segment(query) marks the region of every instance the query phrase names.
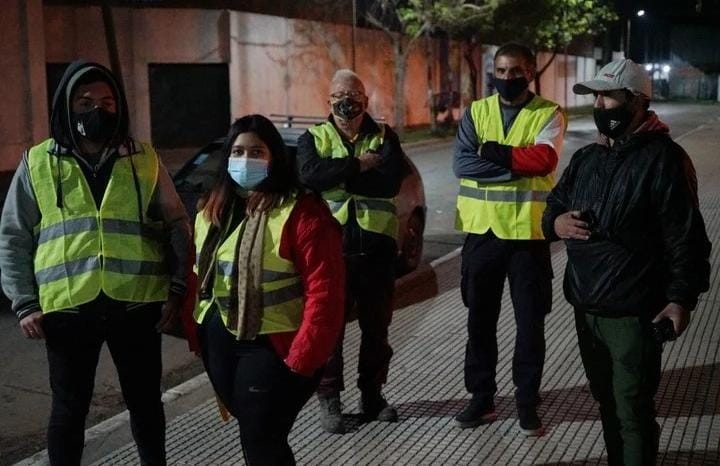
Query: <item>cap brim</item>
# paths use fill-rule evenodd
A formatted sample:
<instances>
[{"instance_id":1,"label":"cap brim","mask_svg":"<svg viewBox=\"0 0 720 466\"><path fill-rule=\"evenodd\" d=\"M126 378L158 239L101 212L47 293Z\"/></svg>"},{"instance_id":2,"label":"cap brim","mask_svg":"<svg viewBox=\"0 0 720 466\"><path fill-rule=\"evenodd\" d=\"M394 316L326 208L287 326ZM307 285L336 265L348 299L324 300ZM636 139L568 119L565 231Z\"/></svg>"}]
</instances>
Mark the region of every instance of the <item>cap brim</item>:
<instances>
[{"instance_id":1,"label":"cap brim","mask_svg":"<svg viewBox=\"0 0 720 466\"><path fill-rule=\"evenodd\" d=\"M588 94L595 92L602 92L606 91L619 90L624 88L616 83L600 80L593 80L584 82L575 84L572 89L575 94L583 95Z\"/></svg>"}]
</instances>

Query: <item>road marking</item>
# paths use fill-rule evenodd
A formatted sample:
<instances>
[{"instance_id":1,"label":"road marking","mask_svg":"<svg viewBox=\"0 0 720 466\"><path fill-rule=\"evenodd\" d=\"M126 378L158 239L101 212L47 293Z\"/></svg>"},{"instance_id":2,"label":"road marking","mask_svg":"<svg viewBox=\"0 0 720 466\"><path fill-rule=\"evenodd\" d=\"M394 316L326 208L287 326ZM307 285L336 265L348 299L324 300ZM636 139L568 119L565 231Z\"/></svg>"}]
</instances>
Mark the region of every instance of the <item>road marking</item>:
<instances>
[{"instance_id":1,"label":"road marking","mask_svg":"<svg viewBox=\"0 0 720 466\"><path fill-rule=\"evenodd\" d=\"M676 142L681 140L686 137L699 131L706 128L707 124L702 124L697 127L682 134L674 139Z\"/></svg>"}]
</instances>

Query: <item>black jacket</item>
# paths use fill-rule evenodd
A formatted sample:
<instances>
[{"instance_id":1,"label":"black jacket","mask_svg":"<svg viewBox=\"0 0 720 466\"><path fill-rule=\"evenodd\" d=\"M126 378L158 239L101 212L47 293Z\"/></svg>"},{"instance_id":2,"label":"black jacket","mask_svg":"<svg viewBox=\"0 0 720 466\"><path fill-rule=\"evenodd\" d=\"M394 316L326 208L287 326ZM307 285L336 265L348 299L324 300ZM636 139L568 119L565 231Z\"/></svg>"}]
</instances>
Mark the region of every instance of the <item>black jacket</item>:
<instances>
[{"instance_id":1,"label":"black jacket","mask_svg":"<svg viewBox=\"0 0 720 466\"><path fill-rule=\"evenodd\" d=\"M658 312L669 302L676 302L688 309L694 309L700 293L708 289L710 268L708 260L711 247L697 202L697 185L694 168L685 151L664 132L648 132L631 135L626 141L616 143L612 148L599 144L592 144L577 151L548 199L543 221L543 230L547 239L559 240L554 231L554 222L557 216L571 210L592 211L593 223L590 241L566 240L568 258L564 282L565 296L571 304L580 309L606 316L650 315Z\"/></svg>"},{"instance_id":2,"label":"black jacket","mask_svg":"<svg viewBox=\"0 0 720 466\"><path fill-rule=\"evenodd\" d=\"M383 143L378 149L382 162L378 167L361 173L358 159L354 157L336 158L322 158L317 152L313 135L309 131L298 137L297 164L300 182L306 187L318 193L343 185L347 193L371 197L380 197L387 198L396 196L399 192L403 176L402 167L403 152L398 137L393 130L386 126ZM391 260L396 256L396 244L394 240L384 235L362 230L357 223L354 212L350 212L348 222L343 227L344 251L346 255L365 254ZM360 135L375 134L380 132L380 127L369 115L365 113L360 129ZM350 154L354 154L354 144L343 137L342 133L338 130L344 144ZM334 124L332 114L328 120Z\"/></svg>"}]
</instances>

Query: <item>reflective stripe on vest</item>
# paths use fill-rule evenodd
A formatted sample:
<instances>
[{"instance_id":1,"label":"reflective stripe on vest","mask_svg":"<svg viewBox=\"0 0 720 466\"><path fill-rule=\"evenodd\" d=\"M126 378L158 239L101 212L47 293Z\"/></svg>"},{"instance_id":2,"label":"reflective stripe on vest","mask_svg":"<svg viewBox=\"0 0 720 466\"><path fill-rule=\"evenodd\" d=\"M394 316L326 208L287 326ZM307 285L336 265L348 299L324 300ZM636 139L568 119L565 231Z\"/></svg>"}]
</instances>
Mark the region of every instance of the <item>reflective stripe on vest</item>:
<instances>
[{"instance_id":1,"label":"reflective stripe on vest","mask_svg":"<svg viewBox=\"0 0 720 466\"><path fill-rule=\"evenodd\" d=\"M356 217L359 227L365 230L383 234L397 240L398 230L398 221L394 198L378 198L352 195L339 186L321 194L327 202L334 217L343 225L347 223L350 202L354 203ZM310 128L309 132L314 136L315 147L319 156L323 158L345 158L351 156L336 129L330 121ZM383 123L378 125L381 129L380 133L373 135L368 135L354 144L355 152L352 156L357 157L365 152L377 150L383 144L385 127Z\"/></svg>"},{"instance_id":2,"label":"reflective stripe on vest","mask_svg":"<svg viewBox=\"0 0 720 466\"><path fill-rule=\"evenodd\" d=\"M89 272L101 269L101 262L99 257L89 257L45 268L37 271L35 274L36 281L38 285L42 285L62 279L66 279ZM106 258L103 264L106 271L123 274L136 275L155 275L165 273L166 269L165 265L161 263L148 261L135 261Z\"/></svg>"},{"instance_id":3,"label":"reflective stripe on vest","mask_svg":"<svg viewBox=\"0 0 720 466\"><path fill-rule=\"evenodd\" d=\"M55 141L49 139L31 149L28 154L28 164L30 179L41 215L41 221L35 228L34 272L43 313L79 306L93 300L102 291L113 299L132 302L153 302L167 300L169 285L162 235L163 227L162 222L148 222L147 209L157 182L159 164L157 156L151 147L143 144L140 153L117 158L101 205L98 209L82 170L72 155L59 156L50 153ZM145 223L140 223L130 157L134 164L139 186ZM57 207L57 192L62 192L62 208ZM58 173L62 181L58 191Z\"/></svg>"},{"instance_id":4,"label":"reflective stripe on vest","mask_svg":"<svg viewBox=\"0 0 720 466\"><path fill-rule=\"evenodd\" d=\"M263 254L261 286L262 290L263 313L260 334L264 334L293 331L300 327L304 306L304 291L301 278L292 262L281 257L279 250L283 229L295 205L294 199L269 212L263 240ZM218 248L216 255L214 284L211 298L199 301L194 314L196 322L202 322L205 314L213 304L218 306L222 320L227 325L228 309L231 303L231 291L236 247L245 223L244 219L227 237ZM196 217L195 234L196 254L200 253L210 225L201 211Z\"/></svg>"},{"instance_id":5,"label":"reflective stripe on vest","mask_svg":"<svg viewBox=\"0 0 720 466\"><path fill-rule=\"evenodd\" d=\"M489 189L486 187L479 187L461 186L459 192L460 196L494 202L545 202L549 194L549 191L522 191L518 190L506 191L500 191Z\"/></svg>"},{"instance_id":6,"label":"reflective stripe on vest","mask_svg":"<svg viewBox=\"0 0 720 466\"><path fill-rule=\"evenodd\" d=\"M63 236L69 234L91 231L97 229L97 221L95 217L88 217L86 218L78 218L69 220L60 224L51 225L47 227L41 228L35 236L36 244L42 244L46 242ZM162 231L153 230L137 221L132 221L112 219L102 220L103 230L108 233L114 233L141 236L154 241L160 241L162 237Z\"/></svg>"},{"instance_id":7,"label":"reflective stripe on vest","mask_svg":"<svg viewBox=\"0 0 720 466\"><path fill-rule=\"evenodd\" d=\"M457 202L456 229L469 233L483 234L490 230L499 238L524 240L531 239L544 239L541 224L546 199L554 184L554 172L545 176L523 177L505 182L487 183L461 178ZM558 108L558 105L536 96L519 112L507 135L504 134L499 98L497 94L474 102L471 106L471 115L474 123L478 141L496 141L501 144L519 147L531 145L544 126L549 122Z\"/></svg>"}]
</instances>

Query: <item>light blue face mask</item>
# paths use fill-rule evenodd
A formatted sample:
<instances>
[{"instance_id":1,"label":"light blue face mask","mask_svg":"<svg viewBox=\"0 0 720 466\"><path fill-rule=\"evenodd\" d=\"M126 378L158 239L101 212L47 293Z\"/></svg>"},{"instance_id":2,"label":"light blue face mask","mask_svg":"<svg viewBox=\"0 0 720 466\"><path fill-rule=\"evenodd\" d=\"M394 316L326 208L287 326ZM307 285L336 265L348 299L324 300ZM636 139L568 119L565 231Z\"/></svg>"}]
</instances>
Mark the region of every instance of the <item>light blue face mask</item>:
<instances>
[{"instance_id":1,"label":"light blue face mask","mask_svg":"<svg viewBox=\"0 0 720 466\"><path fill-rule=\"evenodd\" d=\"M231 157L228 162L228 172L233 181L241 187L247 190L252 190L266 178L268 173L268 162L264 160L244 157Z\"/></svg>"}]
</instances>

